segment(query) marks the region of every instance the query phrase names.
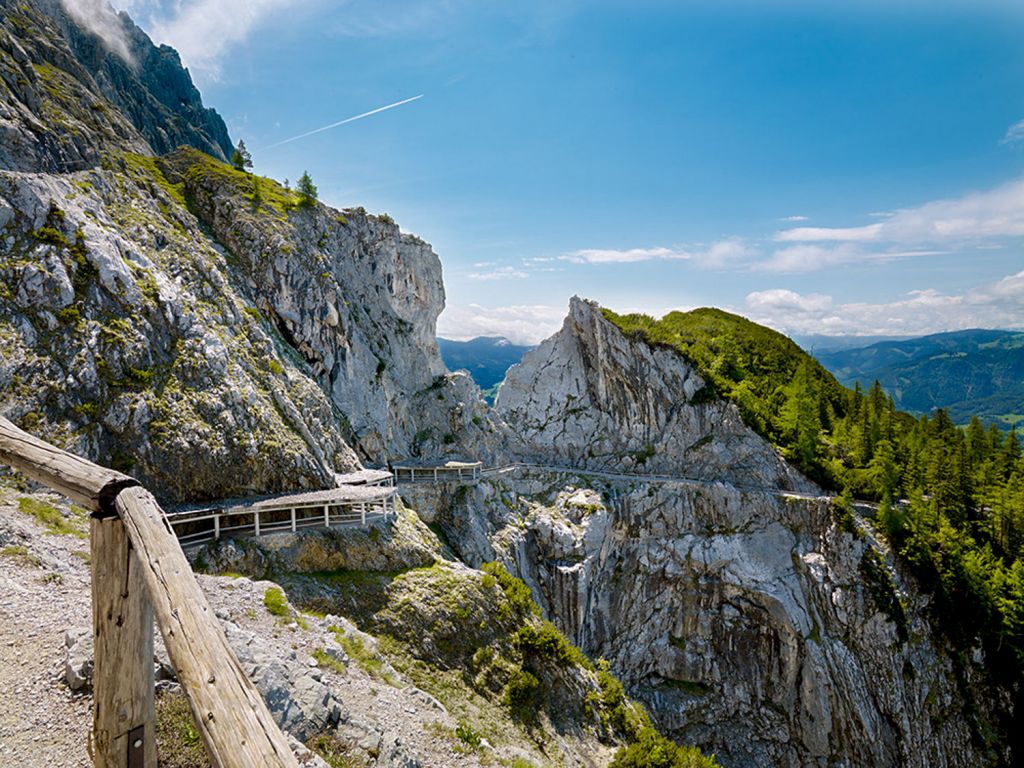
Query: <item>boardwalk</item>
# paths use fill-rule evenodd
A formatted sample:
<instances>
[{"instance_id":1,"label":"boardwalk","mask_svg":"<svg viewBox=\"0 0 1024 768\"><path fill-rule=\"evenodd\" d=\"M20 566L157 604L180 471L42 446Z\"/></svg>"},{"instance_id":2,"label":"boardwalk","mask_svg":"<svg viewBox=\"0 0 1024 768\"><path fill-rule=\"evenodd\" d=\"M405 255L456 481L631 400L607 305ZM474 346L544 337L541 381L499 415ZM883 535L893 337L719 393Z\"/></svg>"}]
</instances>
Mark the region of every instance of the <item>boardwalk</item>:
<instances>
[{"instance_id":1,"label":"boardwalk","mask_svg":"<svg viewBox=\"0 0 1024 768\"><path fill-rule=\"evenodd\" d=\"M396 489L390 485L347 485L339 488L267 498L248 504L219 508L210 508L167 514L166 519L184 549L226 536L260 536L271 533L296 532L300 529L322 527L326 528L350 525L362 525L394 517L396 513Z\"/></svg>"},{"instance_id":2,"label":"boardwalk","mask_svg":"<svg viewBox=\"0 0 1024 768\"><path fill-rule=\"evenodd\" d=\"M167 514L165 518L184 548L191 547L227 536L260 536L273 533L296 532L300 529L362 525L392 518L396 513L397 485L428 483L474 484L481 480L526 470L616 482L672 483L701 487L729 487L743 492L762 493L782 498L827 501L836 498L833 494L806 493L782 489L739 485L717 480L704 480L682 476L617 472L519 462L484 468L481 462L451 462L435 465L402 465L394 467L394 473L381 469L364 469L335 476L341 487L327 490L271 497L219 508L214 507ZM867 502L856 502L858 516L872 516L875 507Z\"/></svg>"}]
</instances>

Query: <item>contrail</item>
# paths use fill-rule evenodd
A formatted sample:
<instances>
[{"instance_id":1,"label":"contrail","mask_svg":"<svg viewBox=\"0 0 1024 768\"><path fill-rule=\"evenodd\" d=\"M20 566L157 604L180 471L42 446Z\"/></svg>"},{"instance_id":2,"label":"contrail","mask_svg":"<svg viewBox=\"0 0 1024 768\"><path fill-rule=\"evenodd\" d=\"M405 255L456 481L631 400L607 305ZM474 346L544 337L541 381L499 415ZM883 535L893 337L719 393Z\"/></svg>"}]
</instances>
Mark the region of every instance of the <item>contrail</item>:
<instances>
[{"instance_id":1,"label":"contrail","mask_svg":"<svg viewBox=\"0 0 1024 768\"><path fill-rule=\"evenodd\" d=\"M298 135L278 142L263 148L264 150L278 147L291 142L341 126L408 103L421 99L425 95L422 94L409 98L356 115L342 120Z\"/></svg>"}]
</instances>

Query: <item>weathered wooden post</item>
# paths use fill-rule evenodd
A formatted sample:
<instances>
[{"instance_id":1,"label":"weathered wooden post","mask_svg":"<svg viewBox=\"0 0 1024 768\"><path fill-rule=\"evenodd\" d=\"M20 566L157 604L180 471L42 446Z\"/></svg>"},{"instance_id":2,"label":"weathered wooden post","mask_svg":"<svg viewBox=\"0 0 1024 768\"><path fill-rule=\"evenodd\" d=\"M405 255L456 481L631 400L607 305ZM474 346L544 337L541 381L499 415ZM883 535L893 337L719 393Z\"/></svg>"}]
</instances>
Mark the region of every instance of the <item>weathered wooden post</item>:
<instances>
[{"instance_id":1,"label":"weathered wooden post","mask_svg":"<svg viewBox=\"0 0 1024 768\"><path fill-rule=\"evenodd\" d=\"M96 768L139 768L156 765L154 689L153 615L140 573L140 565L130 545L122 523L118 518L100 519L91 520L91 554L94 655L93 690L94 735L93 744Z\"/></svg>"},{"instance_id":2,"label":"weathered wooden post","mask_svg":"<svg viewBox=\"0 0 1024 768\"><path fill-rule=\"evenodd\" d=\"M299 768L285 737L277 727L258 691L242 670L173 533L155 499L133 479L63 451L28 434L0 416L0 460L93 511L91 550L95 645L94 680L94 749L98 768L156 768L153 704L152 619L154 615L213 764L219 768Z\"/></svg>"}]
</instances>

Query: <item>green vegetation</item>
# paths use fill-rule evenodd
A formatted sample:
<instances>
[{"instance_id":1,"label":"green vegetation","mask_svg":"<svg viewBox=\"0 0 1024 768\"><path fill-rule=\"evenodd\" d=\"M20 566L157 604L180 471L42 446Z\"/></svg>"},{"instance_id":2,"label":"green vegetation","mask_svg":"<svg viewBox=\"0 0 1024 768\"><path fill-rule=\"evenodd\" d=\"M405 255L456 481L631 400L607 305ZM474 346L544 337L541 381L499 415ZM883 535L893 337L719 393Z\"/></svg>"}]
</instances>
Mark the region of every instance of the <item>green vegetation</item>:
<instances>
[{"instance_id":1,"label":"green vegetation","mask_svg":"<svg viewBox=\"0 0 1024 768\"><path fill-rule=\"evenodd\" d=\"M33 237L40 242L61 247L67 247L69 242L62 230L65 219L65 214L52 200L51 202L44 225L33 233Z\"/></svg>"},{"instance_id":2,"label":"green vegetation","mask_svg":"<svg viewBox=\"0 0 1024 768\"><path fill-rule=\"evenodd\" d=\"M345 664L327 652L326 650L318 648L314 650L311 656L315 660L319 667L329 669L340 675L347 675L347 669Z\"/></svg>"},{"instance_id":3,"label":"green vegetation","mask_svg":"<svg viewBox=\"0 0 1024 768\"><path fill-rule=\"evenodd\" d=\"M28 550L25 546L19 545L8 545L0 549L0 556L10 558L25 565L35 567L41 567L42 564L39 558Z\"/></svg>"},{"instance_id":4,"label":"green vegetation","mask_svg":"<svg viewBox=\"0 0 1024 768\"><path fill-rule=\"evenodd\" d=\"M547 661L562 667L578 666L592 671L595 667L581 650L569 642L557 627L549 621L545 620L538 625L526 624L514 635L513 642L526 659Z\"/></svg>"},{"instance_id":5,"label":"green vegetation","mask_svg":"<svg viewBox=\"0 0 1024 768\"><path fill-rule=\"evenodd\" d=\"M541 613L539 606L534 602L530 591L524 582L513 576L498 562L491 562L482 564L481 569L485 575L482 583L485 589L489 589L495 584L501 588L506 599L499 608L498 619L502 621L512 618L523 619L530 617L539 617Z\"/></svg>"},{"instance_id":6,"label":"green vegetation","mask_svg":"<svg viewBox=\"0 0 1024 768\"><path fill-rule=\"evenodd\" d=\"M384 662L380 655L368 647L360 636L348 633L340 627L332 626L331 630L334 634L337 641L348 656L366 673L392 685L396 684L393 677L385 671Z\"/></svg>"},{"instance_id":7,"label":"green vegetation","mask_svg":"<svg viewBox=\"0 0 1024 768\"><path fill-rule=\"evenodd\" d=\"M266 590L263 600L264 605L268 612L279 619L286 619L290 617L290 611L284 591L277 587L271 587Z\"/></svg>"},{"instance_id":8,"label":"green vegetation","mask_svg":"<svg viewBox=\"0 0 1024 768\"><path fill-rule=\"evenodd\" d=\"M279 184L275 180L238 170L231 165L220 161L196 149L182 147L157 161L167 177L182 180L178 183L183 195L180 202L192 201L201 194L212 194L217 190L226 187L252 202L257 209L268 209L283 218L298 204L291 190Z\"/></svg>"},{"instance_id":9,"label":"green vegetation","mask_svg":"<svg viewBox=\"0 0 1024 768\"><path fill-rule=\"evenodd\" d=\"M648 727L641 732L636 741L619 750L610 764L610 768L720 768L714 756L705 756L697 747L679 746L659 734L652 728Z\"/></svg>"},{"instance_id":10,"label":"green vegetation","mask_svg":"<svg viewBox=\"0 0 1024 768\"><path fill-rule=\"evenodd\" d=\"M457 723L455 731L456 737L464 744L474 749L480 747L482 743L483 737L468 724L464 720Z\"/></svg>"},{"instance_id":11,"label":"green vegetation","mask_svg":"<svg viewBox=\"0 0 1024 768\"><path fill-rule=\"evenodd\" d=\"M303 207L312 207L315 203L318 197L318 191L311 178L308 172L304 171L298 181L296 190L299 198L299 205Z\"/></svg>"},{"instance_id":12,"label":"green vegetation","mask_svg":"<svg viewBox=\"0 0 1024 768\"><path fill-rule=\"evenodd\" d=\"M251 155L247 149L243 140L240 139L231 157L231 163L234 168L239 171L245 172L249 170L253 167L253 163Z\"/></svg>"},{"instance_id":13,"label":"green vegetation","mask_svg":"<svg viewBox=\"0 0 1024 768\"><path fill-rule=\"evenodd\" d=\"M859 381L866 386L876 379L894 397L897 407L915 414L926 413L940 407L946 408L952 420L959 425L966 425L975 414L984 421L993 422L1007 430L1019 421L1024 399L1024 332L992 330L968 330L933 335L901 341L886 341L862 348L824 352L818 355L819 359L842 383L852 386Z\"/></svg>"},{"instance_id":14,"label":"green vegetation","mask_svg":"<svg viewBox=\"0 0 1024 768\"><path fill-rule=\"evenodd\" d=\"M187 698L181 693L159 692L156 698L156 734L158 761L161 768L210 768L210 763L197 726L192 715Z\"/></svg>"},{"instance_id":15,"label":"green vegetation","mask_svg":"<svg viewBox=\"0 0 1024 768\"><path fill-rule=\"evenodd\" d=\"M738 316L716 309L699 309L684 313L674 311L658 321L642 314L620 315L605 309L603 315L627 335L644 341L652 346L672 349L693 363L705 379L706 385L693 399L705 401L721 396L736 403L746 423L777 446L804 471L816 479L828 481L828 469L821 460L817 438L822 427L828 428L829 419L844 412L846 390L821 366L785 336ZM638 463L654 454L646 453L637 457Z\"/></svg>"},{"instance_id":16,"label":"green vegetation","mask_svg":"<svg viewBox=\"0 0 1024 768\"><path fill-rule=\"evenodd\" d=\"M156 158L138 154L125 152L120 154L117 158L110 158L108 162L120 164L122 170L128 174L136 182L152 187L154 185L176 203L183 207L188 207L183 182L171 183L162 170Z\"/></svg>"},{"instance_id":17,"label":"green vegetation","mask_svg":"<svg viewBox=\"0 0 1024 768\"><path fill-rule=\"evenodd\" d=\"M312 737L306 745L310 750L321 757L332 768L364 768L367 764L360 751L351 747L347 740L331 730Z\"/></svg>"},{"instance_id":18,"label":"green vegetation","mask_svg":"<svg viewBox=\"0 0 1024 768\"><path fill-rule=\"evenodd\" d=\"M72 508L74 518L68 518L61 514L60 510L52 504L30 497L18 497L18 506L20 511L33 517L40 524L44 526L48 534L71 535L83 538L87 535L84 529L83 522L87 513L77 508Z\"/></svg>"},{"instance_id":19,"label":"green vegetation","mask_svg":"<svg viewBox=\"0 0 1024 768\"><path fill-rule=\"evenodd\" d=\"M993 680L1024 682L1024 459L1017 435L973 418L965 429L957 426L944 409L918 418L900 412L878 381L868 390L846 388L785 336L719 310L702 309L687 313L671 313L658 322L642 315L619 316L605 309L605 316L625 333L655 346L672 348L694 363L717 394L736 402L746 422L775 445L800 468L829 488L846 490L834 509L839 528L859 536L849 498L876 499L880 507L876 521L900 558L935 597L931 606L938 624L960 653L970 653L980 639ZM907 617L888 568L877 554L870 550L859 567L868 596L895 625L900 639L908 637Z\"/></svg>"}]
</instances>

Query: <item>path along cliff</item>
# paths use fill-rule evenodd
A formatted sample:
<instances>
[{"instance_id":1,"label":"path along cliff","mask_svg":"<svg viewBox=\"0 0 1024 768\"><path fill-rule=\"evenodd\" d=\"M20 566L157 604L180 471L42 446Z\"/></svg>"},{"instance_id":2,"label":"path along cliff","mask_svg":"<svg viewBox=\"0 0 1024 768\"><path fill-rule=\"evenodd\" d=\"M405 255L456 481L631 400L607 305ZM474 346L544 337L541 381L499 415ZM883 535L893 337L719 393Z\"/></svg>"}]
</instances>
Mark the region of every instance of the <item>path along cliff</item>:
<instances>
[{"instance_id":1,"label":"path along cliff","mask_svg":"<svg viewBox=\"0 0 1024 768\"><path fill-rule=\"evenodd\" d=\"M122 14L120 44L101 39L55 1L0 2L0 405L22 427L75 452L134 474L168 502L323 487L363 462L463 458L569 467L580 476L529 470L485 480L473 488L410 488L409 504L444 533L451 550L472 567L497 558L526 582L547 616L592 657L604 657L671 735L717 752L725 766L960 766L1008 763L1010 759L985 733L1004 700L977 694L978 665L968 659L954 664L927 620L926 600L856 523L821 499L779 497L778 490L816 496L820 491L745 424L734 406L712 395L696 368L679 355L624 335L590 303L574 299L563 329L511 370L491 410L466 374L446 372L434 342L435 321L445 305L441 263L429 245L382 215L305 203L276 181L235 170L221 161L232 146L222 120L204 106L173 51L155 46ZM602 479L586 471L699 477L709 486Z\"/></svg>"}]
</instances>

